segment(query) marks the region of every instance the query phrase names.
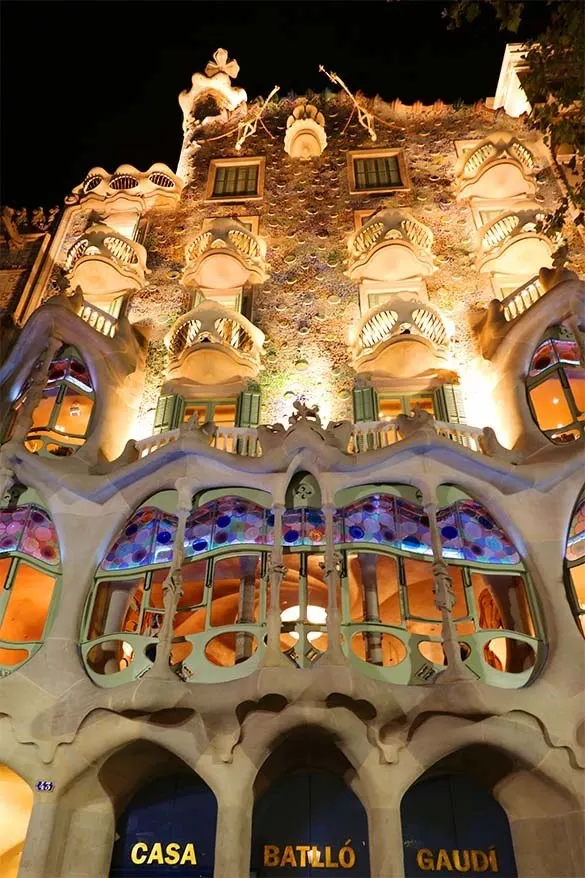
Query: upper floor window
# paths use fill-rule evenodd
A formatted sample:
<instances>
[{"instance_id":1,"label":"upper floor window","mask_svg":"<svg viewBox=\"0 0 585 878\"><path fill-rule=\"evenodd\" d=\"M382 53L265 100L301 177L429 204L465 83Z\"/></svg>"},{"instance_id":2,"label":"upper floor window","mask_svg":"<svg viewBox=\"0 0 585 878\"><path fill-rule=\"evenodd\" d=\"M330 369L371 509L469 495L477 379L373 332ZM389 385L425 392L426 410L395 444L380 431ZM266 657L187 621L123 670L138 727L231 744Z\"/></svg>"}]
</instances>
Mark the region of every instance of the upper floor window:
<instances>
[{"instance_id":1,"label":"upper floor window","mask_svg":"<svg viewBox=\"0 0 585 878\"><path fill-rule=\"evenodd\" d=\"M76 349L65 345L50 364L41 400L33 411L32 424L25 441L25 447L32 452L46 452L58 456L69 456L86 441L95 396L92 382L87 369ZM6 440L10 437L26 400L34 375L33 370L12 407L11 420L6 433Z\"/></svg>"},{"instance_id":2,"label":"upper floor window","mask_svg":"<svg viewBox=\"0 0 585 878\"><path fill-rule=\"evenodd\" d=\"M566 550L567 587L569 600L578 623L583 634L585 635L585 495L583 493L574 512L568 534Z\"/></svg>"},{"instance_id":3,"label":"upper floor window","mask_svg":"<svg viewBox=\"0 0 585 878\"><path fill-rule=\"evenodd\" d=\"M261 198L263 194L265 160L262 156L253 158L231 159L213 159L210 163L206 194L206 198L211 200L236 201Z\"/></svg>"},{"instance_id":4,"label":"upper floor window","mask_svg":"<svg viewBox=\"0 0 585 878\"><path fill-rule=\"evenodd\" d=\"M41 646L45 635L60 573L60 552L55 527L48 513L37 503L22 503L23 497L19 503L0 509L0 677L27 661Z\"/></svg>"},{"instance_id":5,"label":"upper floor window","mask_svg":"<svg viewBox=\"0 0 585 878\"><path fill-rule=\"evenodd\" d=\"M582 359L578 343L570 330L562 325L550 328L538 346L532 358L526 383L530 407L535 421L547 437L555 444L564 444L579 438L585 434L585 364Z\"/></svg>"},{"instance_id":6,"label":"upper floor window","mask_svg":"<svg viewBox=\"0 0 585 878\"><path fill-rule=\"evenodd\" d=\"M398 149L381 150L354 151L348 153L348 167L350 192L354 194L361 194L376 193L410 188L405 159L403 151Z\"/></svg>"}]
</instances>

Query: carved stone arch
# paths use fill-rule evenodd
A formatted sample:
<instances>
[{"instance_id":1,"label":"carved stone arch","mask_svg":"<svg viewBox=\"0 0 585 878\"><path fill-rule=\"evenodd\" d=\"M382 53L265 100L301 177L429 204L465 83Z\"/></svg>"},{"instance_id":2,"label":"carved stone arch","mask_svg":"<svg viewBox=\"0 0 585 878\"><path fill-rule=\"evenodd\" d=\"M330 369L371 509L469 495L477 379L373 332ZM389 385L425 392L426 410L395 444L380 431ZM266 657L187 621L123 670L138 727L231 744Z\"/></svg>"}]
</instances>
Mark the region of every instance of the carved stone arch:
<instances>
[{"instance_id":1,"label":"carved stone arch","mask_svg":"<svg viewBox=\"0 0 585 878\"><path fill-rule=\"evenodd\" d=\"M322 508L322 494L319 482L315 475L305 470L299 470L291 477L286 490L286 500L285 504L288 509L317 508Z\"/></svg>"}]
</instances>

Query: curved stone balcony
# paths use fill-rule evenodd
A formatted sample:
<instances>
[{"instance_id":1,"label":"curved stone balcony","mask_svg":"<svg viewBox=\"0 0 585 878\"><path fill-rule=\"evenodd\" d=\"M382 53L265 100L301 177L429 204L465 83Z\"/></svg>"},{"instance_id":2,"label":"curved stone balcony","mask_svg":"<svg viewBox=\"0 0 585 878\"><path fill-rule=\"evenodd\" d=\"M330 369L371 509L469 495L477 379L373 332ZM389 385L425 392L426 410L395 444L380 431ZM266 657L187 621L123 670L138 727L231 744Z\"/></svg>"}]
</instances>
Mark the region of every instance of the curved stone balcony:
<instances>
[{"instance_id":1,"label":"curved stone balcony","mask_svg":"<svg viewBox=\"0 0 585 878\"><path fill-rule=\"evenodd\" d=\"M162 163L155 163L147 170L143 172L137 170L134 166L127 164L120 165L112 175L100 167L95 167L90 170L83 182L72 190L71 196L67 199L68 203L80 202L89 196L98 197L103 199L118 196L122 193L143 198L145 202L145 209L174 204L180 197L184 183L168 166Z\"/></svg>"},{"instance_id":2,"label":"curved stone balcony","mask_svg":"<svg viewBox=\"0 0 585 878\"><path fill-rule=\"evenodd\" d=\"M478 232L480 253L477 258L477 267L481 273L495 273L525 276L535 275L543 267L552 268L552 254L555 248L550 238L537 230L542 214L536 209L521 210L505 212L482 227Z\"/></svg>"},{"instance_id":3,"label":"curved stone balcony","mask_svg":"<svg viewBox=\"0 0 585 878\"><path fill-rule=\"evenodd\" d=\"M72 287L81 286L85 295L100 294L114 294L126 290L140 289L144 284L146 274L150 273L146 266L147 250L140 244L124 236L102 223L96 223L83 233L69 250L65 263L65 271Z\"/></svg>"},{"instance_id":4,"label":"curved stone balcony","mask_svg":"<svg viewBox=\"0 0 585 878\"><path fill-rule=\"evenodd\" d=\"M458 198L509 198L521 196L529 197L535 194L537 185L534 175L536 163L532 152L514 135L507 131L491 135L462 156L456 168Z\"/></svg>"},{"instance_id":5,"label":"curved stone balcony","mask_svg":"<svg viewBox=\"0 0 585 878\"><path fill-rule=\"evenodd\" d=\"M444 321L435 309L415 298L405 299L395 297L366 313L356 328L352 347L353 365L357 372L377 373L397 377L414 377L447 368L449 337Z\"/></svg>"},{"instance_id":6,"label":"curved stone balcony","mask_svg":"<svg viewBox=\"0 0 585 878\"><path fill-rule=\"evenodd\" d=\"M356 232L350 238L348 244L349 255L346 275L356 281L394 281L430 275L434 270L432 252L433 232L413 217L399 210L383 209L378 211Z\"/></svg>"},{"instance_id":7,"label":"curved stone balcony","mask_svg":"<svg viewBox=\"0 0 585 878\"><path fill-rule=\"evenodd\" d=\"M166 380L185 380L204 385L223 384L235 379L255 378L261 367L261 355L265 334L239 313L211 300L203 300L198 306L177 320L164 340L171 360Z\"/></svg>"},{"instance_id":8,"label":"curved stone balcony","mask_svg":"<svg viewBox=\"0 0 585 878\"><path fill-rule=\"evenodd\" d=\"M183 284L194 284L201 289L222 290L240 288L246 283L259 284L267 280L266 243L235 218L219 218L211 221L210 227L195 237L185 248L186 265L183 274Z\"/></svg>"}]
</instances>

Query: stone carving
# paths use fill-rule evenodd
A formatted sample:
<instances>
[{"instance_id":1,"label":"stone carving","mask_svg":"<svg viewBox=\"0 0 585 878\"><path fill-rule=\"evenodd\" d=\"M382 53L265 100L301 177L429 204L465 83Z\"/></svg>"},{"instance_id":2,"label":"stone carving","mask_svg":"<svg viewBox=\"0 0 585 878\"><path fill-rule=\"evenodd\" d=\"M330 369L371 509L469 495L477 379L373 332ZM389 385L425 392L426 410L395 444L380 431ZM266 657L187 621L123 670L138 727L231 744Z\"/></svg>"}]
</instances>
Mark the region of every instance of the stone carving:
<instances>
[{"instance_id":1,"label":"stone carving","mask_svg":"<svg viewBox=\"0 0 585 878\"><path fill-rule=\"evenodd\" d=\"M423 430L428 433L436 435L437 431L433 415L427 412L417 405L414 405L411 415L401 414L396 417L394 422L402 438L406 439Z\"/></svg>"},{"instance_id":2,"label":"stone carving","mask_svg":"<svg viewBox=\"0 0 585 878\"><path fill-rule=\"evenodd\" d=\"M495 460L514 465L518 465L523 463L525 458L524 454L518 451L510 450L501 445L497 438L495 431L490 427L485 427L479 439L481 449L484 454L495 459Z\"/></svg>"},{"instance_id":3,"label":"stone carving","mask_svg":"<svg viewBox=\"0 0 585 878\"><path fill-rule=\"evenodd\" d=\"M110 173L101 167L95 167L90 170L81 184L75 187L66 199L66 203L71 204L77 203L89 197L101 199L137 197L144 199L146 209L174 205L179 198L183 187L183 181L165 163L156 162L145 171L140 171L131 164L119 165L114 172Z\"/></svg>"},{"instance_id":4,"label":"stone carving","mask_svg":"<svg viewBox=\"0 0 585 878\"><path fill-rule=\"evenodd\" d=\"M327 446L335 448L346 453L353 428L352 422L345 420L331 422L324 428L320 417L318 405L308 406L303 397L293 403L293 412L288 419L290 427L286 428L280 423L269 425L262 425L257 428L258 435L264 455L280 448L287 439L295 434L297 441L303 433L309 443L316 437Z\"/></svg>"},{"instance_id":5,"label":"stone carving","mask_svg":"<svg viewBox=\"0 0 585 878\"><path fill-rule=\"evenodd\" d=\"M213 54L213 61L209 62L205 69L205 75L198 73L193 74L191 88L180 93L178 100L183 113L183 128L185 133L192 127L198 127L213 122L226 121L235 110L239 108L245 113L246 109L247 94L244 89L232 86L231 80L236 78L239 72L239 65L234 59L228 60L228 54L227 50L220 48ZM204 97L212 97L220 111L218 115L207 116L200 121L196 121L193 116L194 110Z\"/></svg>"},{"instance_id":6,"label":"stone carving","mask_svg":"<svg viewBox=\"0 0 585 878\"><path fill-rule=\"evenodd\" d=\"M217 432L217 427L213 421L209 421L199 424L199 414L196 410L188 421L183 424L179 428L181 435L188 436L202 442L206 445L209 445L211 440L214 438Z\"/></svg>"},{"instance_id":7,"label":"stone carving","mask_svg":"<svg viewBox=\"0 0 585 878\"><path fill-rule=\"evenodd\" d=\"M284 141L284 150L293 158L298 158L302 160L308 160L319 155L324 151L327 141L324 129L325 119L322 113L312 104L300 104L294 108L292 113L287 120L287 128Z\"/></svg>"}]
</instances>

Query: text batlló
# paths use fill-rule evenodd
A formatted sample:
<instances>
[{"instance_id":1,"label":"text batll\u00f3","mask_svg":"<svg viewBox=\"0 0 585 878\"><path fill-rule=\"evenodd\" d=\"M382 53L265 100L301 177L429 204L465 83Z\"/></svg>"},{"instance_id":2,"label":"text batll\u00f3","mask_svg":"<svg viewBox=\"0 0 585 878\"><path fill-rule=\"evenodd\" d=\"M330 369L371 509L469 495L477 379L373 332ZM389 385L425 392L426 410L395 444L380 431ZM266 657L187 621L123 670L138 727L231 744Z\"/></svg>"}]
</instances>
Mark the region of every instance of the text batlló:
<instances>
[{"instance_id":1,"label":"text batll\u00f3","mask_svg":"<svg viewBox=\"0 0 585 878\"><path fill-rule=\"evenodd\" d=\"M498 865L496 849L492 848L486 852L481 850L450 850L440 849L435 853L429 849L418 849L416 857L417 865L421 870L429 872L445 870L463 872L486 872L489 868L492 873L498 873Z\"/></svg>"},{"instance_id":2,"label":"text batll\u00f3","mask_svg":"<svg viewBox=\"0 0 585 878\"><path fill-rule=\"evenodd\" d=\"M164 865L177 865L191 864L196 865L197 861L195 847L193 843L182 844L173 842L166 844L159 842L154 843L150 845L144 842L138 842L132 848L130 854L131 862L137 865L151 865L155 864Z\"/></svg>"},{"instance_id":3,"label":"text batll\u00f3","mask_svg":"<svg viewBox=\"0 0 585 878\"><path fill-rule=\"evenodd\" d=\"M322 849L315 845L286 845L283 849L275 845L264 845L264 866L283 868L289 866L295 868L309 866L313 868L336 869L351 869L356 863L356 854L349 844L349 840L338 850L331 846L326 846Z\"/></svg>"}]
</instances>

